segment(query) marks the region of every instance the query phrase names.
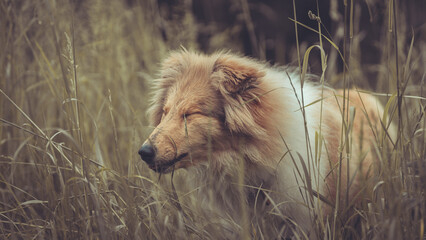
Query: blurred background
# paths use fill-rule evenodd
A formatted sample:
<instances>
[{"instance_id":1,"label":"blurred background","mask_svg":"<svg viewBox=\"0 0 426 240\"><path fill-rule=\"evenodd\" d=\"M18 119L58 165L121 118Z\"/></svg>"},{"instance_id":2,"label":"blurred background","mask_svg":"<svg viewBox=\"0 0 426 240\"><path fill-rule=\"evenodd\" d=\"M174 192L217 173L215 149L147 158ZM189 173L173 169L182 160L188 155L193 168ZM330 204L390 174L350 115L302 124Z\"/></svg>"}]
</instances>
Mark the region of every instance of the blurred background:
<instances>
[{"instance_id":1,"label":"blurred background","mask_svg":"<svg viewBox=\"0 0 426 240\"><path fill-rule=\"evenodd\" d=\"M263 60L273 64L298 66L307 49L313 45L322 45L327 57L327 68L323 73L319 51L313 50L309 59L309 68L312 73L325 75L326 84L335 87L355 86L380 93L396 94L398 86L405 95L424 96L424 83L426 64L426 0L396 0L394 9L393 1L373 0L358 1L336 0L297 0L293 1L271 0L122 0L112 1L90 0L0 0L0 238L13 239L106 239L171 238L182 230L179 224L178 208L170 202L170 193L160 194L162 188L156 185L158 176L147 170L137 155L137 151L152 129L145 114L149 101L151 81L156 78L160 63L170 50L183 48L209 53L224 49ZM417 130L424 125L424 100L416 97L403 103L407 144L400 156L413 162L425 159L425 135ZM416 217L383 214L376 224L369 222L369 227L409 226L392 235L396 239L410 233L410 226L417 229L424 213L424 185L414 185L415 197L404 195L404 199L412 199L419 213ZM192 226L202 232L204 226L199 218ZM386 104L389 97L380 99ZM323 35L320 42L319 29Z\"/></svg>"}]
</instances>

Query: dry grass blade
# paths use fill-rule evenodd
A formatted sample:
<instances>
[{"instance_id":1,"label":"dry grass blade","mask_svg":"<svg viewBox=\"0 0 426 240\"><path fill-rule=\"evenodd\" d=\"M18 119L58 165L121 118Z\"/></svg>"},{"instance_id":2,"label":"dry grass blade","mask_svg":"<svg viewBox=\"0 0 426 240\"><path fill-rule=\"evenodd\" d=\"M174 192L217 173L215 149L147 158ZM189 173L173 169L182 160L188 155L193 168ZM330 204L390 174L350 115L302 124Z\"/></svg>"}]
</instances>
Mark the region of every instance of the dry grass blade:
<instances>
[{"instance_id":1,"label":"dry grass blade","mask_svg":"<svg viewBox=\"0 0 426 240\"><path fill-rule=\"evenodd\" d=\"M41 130L39 126L33 122L33 121L18 105L11 99L9 97L2 89L0 89L0 93L2 93L5 98L16 108L16 110L22 114L32 125L34 127L38 130L40 134L47 139L48 138L45 133Z\"/></svg>"},{"instance_id":2,"label":"dry grass blade","mask_svg":"<svg viewBox=\"0 0 426 240\"><path fill-rule=\"evenodd\" d=\"M309 60L309 56L311 51L313 48L317 48L320 50L321 54L321 58L324 59L325 59L325 53L323 49L320 45L313 45L308 48L304 55L302 68L301 77L301 86L303 89L303 84L305 80L305 77L307 73L308 64ZM324 68L323 70L325 70Z\"/></svg>"}]
</instances>

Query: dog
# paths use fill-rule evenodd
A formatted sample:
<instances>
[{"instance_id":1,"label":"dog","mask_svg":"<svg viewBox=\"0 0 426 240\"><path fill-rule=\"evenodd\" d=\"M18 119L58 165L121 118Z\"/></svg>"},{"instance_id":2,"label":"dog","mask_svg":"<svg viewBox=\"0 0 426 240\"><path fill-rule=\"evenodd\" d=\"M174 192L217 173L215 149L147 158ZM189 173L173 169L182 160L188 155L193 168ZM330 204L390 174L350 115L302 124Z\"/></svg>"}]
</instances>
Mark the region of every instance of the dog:
<instances>
[{"instance_id":1,"label":"dog","mask_svg":"<svg viewBox=\"0 0 426 240\"><path fill-rule=\"evenodd\" d=\"M287 223L297 229L292 232L308 239L322 238L317 223L326 218L331 223L336 207L342 209L359 201L362 191L372 178L374 170L379 164L376 154L380 138L386 138L391 129L386 119L382 119L384 109L374 96L355 90L335 90L315 82L315 77L308 74L302 77L298 68L272 66L267 63L228 52L220 52L210 55L206 55L184 50L173 52L163 61L160 76L155 82L152 104L148 111L151 123L155 128L138 152L144 162L155 172L166 173L179 169L187 169L185 176L192 179L189 184L209 186L211 194L201 191L199 196L215 202L216 210L221 216L230 218L246 230L253 226L254 216L274 211L282 218L277 224ZM247 203L247 208L238 207L241 202ZM230 236L242 236L237 234L230 230Z\"/></svg>"}]
</instances>

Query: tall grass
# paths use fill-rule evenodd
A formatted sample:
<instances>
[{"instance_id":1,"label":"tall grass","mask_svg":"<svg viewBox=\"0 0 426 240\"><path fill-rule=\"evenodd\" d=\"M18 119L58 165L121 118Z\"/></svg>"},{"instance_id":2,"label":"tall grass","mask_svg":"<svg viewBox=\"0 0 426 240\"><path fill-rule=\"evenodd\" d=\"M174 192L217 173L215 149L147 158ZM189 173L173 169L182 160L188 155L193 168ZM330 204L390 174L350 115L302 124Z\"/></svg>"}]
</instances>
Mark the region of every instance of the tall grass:
<instances>
[{"instance_id":1,"label":"tall grass","mask_svg":"<svg viewBox=\"0 0 426 240\"><path fill-rule=\"evenodd\" d=\"M169 8L156 1L62 1L11 1L1 0L0 5L0 158L0 239L221 239L225 227L240 228L236 225L192 207L198 201L194 193L198 189L176 190L173 184L181 184L177 177L159 176L145 167L136 154L139 147L152 129L148 124L145 113L148 104L150 81L155 78L158 64L168 50L183 46L196 49L198 45L196 40L197 26L191 12L191 0ZM387 117L398 124L398 137L391 147L377 152L382 164L374 191L352 215L348 221L336 221L334 229L327 223L319 224L319 232L330 239L424 239L426 174L426 130L424 88L426 41L412 37L410 28L404 24L405 12L399 12L394 1L388 1L388 23L377 28L383 38L381 64L367 67L377 69L376 91L388 94L377 95L387 107ZM317 34L321 37L320 48L331 46L326 65L322 65L326 81L337 86L370 86L361 68L359 27L360 9L348 2L343 13L335 12L347 19L336 27L345 29L345 35L329 36L318 21ZM270 229L266 222L259 222L257 226L240 229L242 236L262 239L278 235L286 229ZM251 26L251 36L255 37L248 2L243 0L245 23ZM178 12L169 19L160 14L168 10ZM342 69L332 68L337 61L345 61ZM257 50L259 56L266 56L260 43ZM307 26L294 18L297 28ZM349 82L342 85L341 75ZM384 144L378 139L378 150ZM308 48L300 46L301 54ZM337 214L337 219L347 219Z\"/></svg>"}]
</instances>

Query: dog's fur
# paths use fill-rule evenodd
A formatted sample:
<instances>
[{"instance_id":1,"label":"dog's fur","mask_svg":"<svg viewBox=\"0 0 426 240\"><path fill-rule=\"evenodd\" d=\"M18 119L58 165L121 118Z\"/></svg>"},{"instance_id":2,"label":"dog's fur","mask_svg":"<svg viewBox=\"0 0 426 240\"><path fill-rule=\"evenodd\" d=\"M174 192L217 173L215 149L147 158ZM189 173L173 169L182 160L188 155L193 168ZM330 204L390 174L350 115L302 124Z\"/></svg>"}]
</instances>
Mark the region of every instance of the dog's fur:
<instances>
[{"instance_id":1,"label":"dog's fur","mask_svg":"<svg viewBox=\"0 0 426 240\"><path fill-rule=\"evenodd\" d=\"M164 173L181 168L190 169L186 174L188 178L197 177L190 183L213 189L213 195L200 191L200 198L214 200L217 213L224 217L228 217L240 225L253 226L245 220L253 221L253 215L263 215L267 208L272 209L294 226L299 226L311 240L317 237L315 220L329 218L339 198L341 208L357 201L363 184L369 179L376 159L373 147L383 129L381 119L383 108L373 96L353 90L347 91L337 91L309 81L310 75L305 76L302 95L299 69L273 67L252 59L222 52L208 56L186 51L172 52L162 64L161 77L154 82L156 88L152 106L149 111L154 130L146 142L155 150L155 158L148 166L155 171ZM349 100L350 110L343 112L344 104L343 95ZM343 114L348 114L346 127L342 128ZM247 210L239 207L241 201L248 204ZM341 195L337 196L339 185Z\"/></svg>"}]
</instances>

